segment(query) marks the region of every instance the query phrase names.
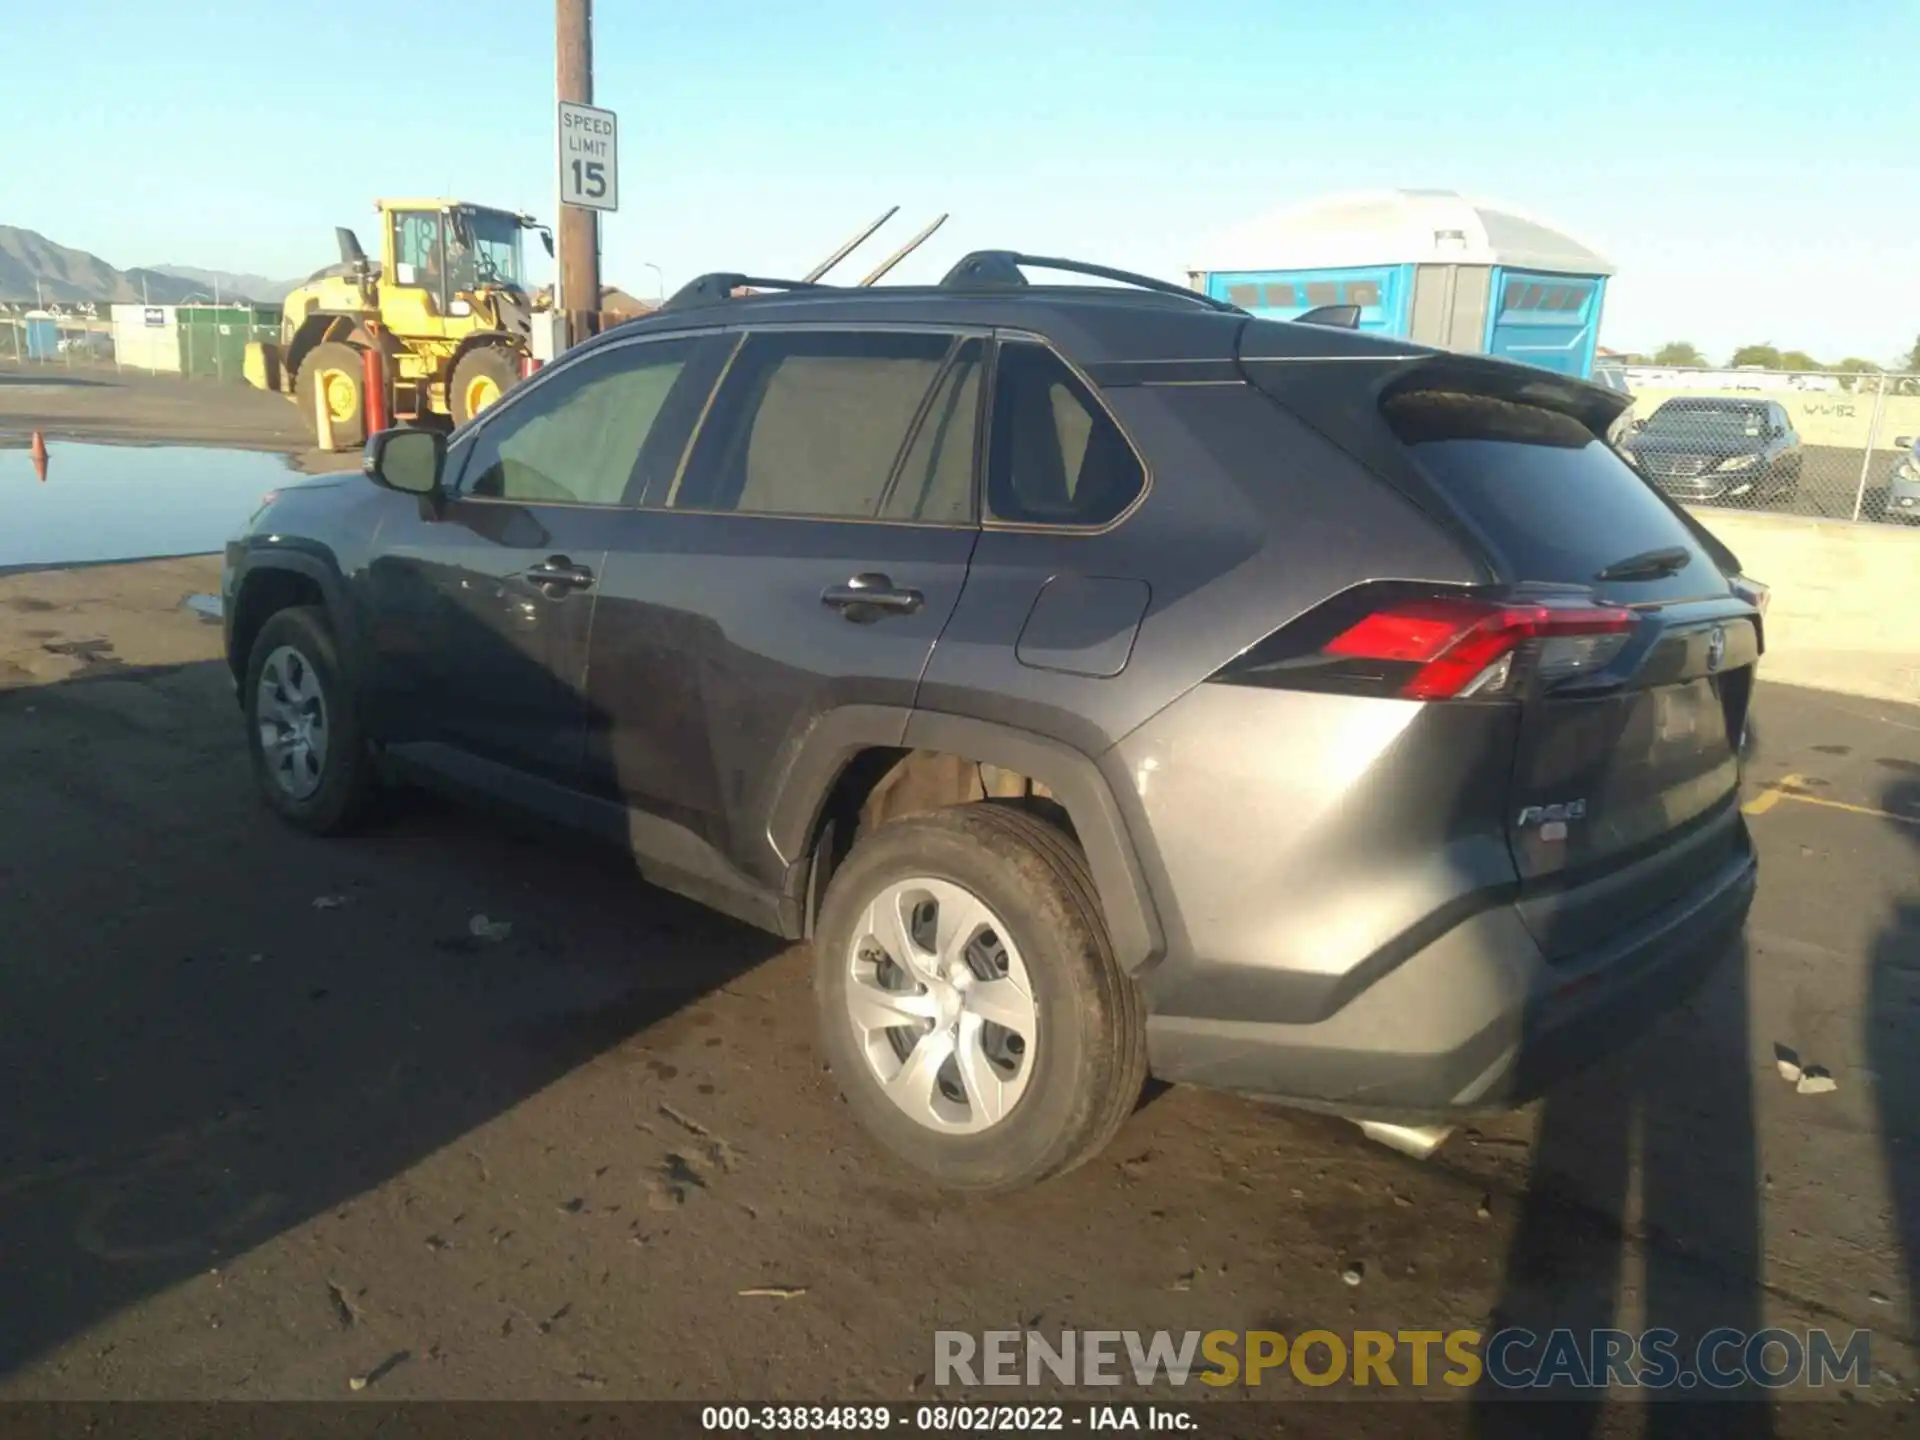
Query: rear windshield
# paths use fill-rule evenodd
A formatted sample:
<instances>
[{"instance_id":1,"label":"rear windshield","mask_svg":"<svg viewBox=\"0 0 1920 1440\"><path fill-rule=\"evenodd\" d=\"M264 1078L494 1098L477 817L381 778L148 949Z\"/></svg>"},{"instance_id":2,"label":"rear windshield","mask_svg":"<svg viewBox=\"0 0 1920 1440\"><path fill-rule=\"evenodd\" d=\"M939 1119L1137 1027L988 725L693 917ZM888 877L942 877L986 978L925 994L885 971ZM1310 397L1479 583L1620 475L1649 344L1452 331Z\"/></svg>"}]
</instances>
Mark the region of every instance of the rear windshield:
<instances>
[{"instance_id":1,"label":"rear windshield","mask_svg":"<svg viewBox=\"0 0 1920 1440\"><path fill-rule=\"evenodd\" d=\"M1692 558L1685 567L1666 577L1600 584L1601 592L1629 601L1664 600L1724 592L1727 582L1685 524L1614 451L1579 422L1548 409L1460 391L1420 390L1388 398L1381 411L1396 435L1523 580L1592 584L1601 570L1650 551L1684 546Z\"/></svg>"}]
</instances>

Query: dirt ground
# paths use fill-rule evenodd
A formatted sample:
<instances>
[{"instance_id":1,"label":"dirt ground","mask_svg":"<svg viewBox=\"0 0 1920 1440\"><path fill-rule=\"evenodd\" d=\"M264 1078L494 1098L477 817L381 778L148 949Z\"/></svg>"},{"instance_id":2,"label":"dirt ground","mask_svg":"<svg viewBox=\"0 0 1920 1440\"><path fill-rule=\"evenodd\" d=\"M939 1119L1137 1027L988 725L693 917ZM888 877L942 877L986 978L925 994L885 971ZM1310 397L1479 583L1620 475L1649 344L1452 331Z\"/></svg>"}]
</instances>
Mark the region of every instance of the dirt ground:
<instances>
[{"instance_id":1,"label":"dirt ground","mask_svg":"<svg viewBox=\"0 0 1920 1440\"><path fill-rule=\"evenodd\" d=\"M944 1197L886 1163L855 1128L814 1050L807 955L641 884L620 856L418 799L363 838L317 842L279 826L253 798L218 627L182 604L218 586L213 560L28 573L0 583L0 1398L926 1400L937 1329L1420 1329L1575 1326L1871 1329L1873 1381L1840 1402L1793 1399L1729 1422L1723 1433L1786 1435L1914 1424L1920 1309L1920 711L1763 685L1750 804L1764 875L1747 941L1697 997L1653 1035L1528 1112L1460 1133L1424 1165L1369 1144L1348 1124L1185 1089L1152 1097L1101 1160L1034 1192L988 1199ZM1543 1427L1526 1406L1468 1398L1452 1406L1296 1406L1259 1433L1401 1434L1415 1423L1464 1434L1707 1434L1662 1406L1620 1406ZM1834 1092L1802 1095L1776 1071L1776 1043L1831 1072ZM512 926L499 940L476 938L474 916Z\"/></svg>"}]
</instances>

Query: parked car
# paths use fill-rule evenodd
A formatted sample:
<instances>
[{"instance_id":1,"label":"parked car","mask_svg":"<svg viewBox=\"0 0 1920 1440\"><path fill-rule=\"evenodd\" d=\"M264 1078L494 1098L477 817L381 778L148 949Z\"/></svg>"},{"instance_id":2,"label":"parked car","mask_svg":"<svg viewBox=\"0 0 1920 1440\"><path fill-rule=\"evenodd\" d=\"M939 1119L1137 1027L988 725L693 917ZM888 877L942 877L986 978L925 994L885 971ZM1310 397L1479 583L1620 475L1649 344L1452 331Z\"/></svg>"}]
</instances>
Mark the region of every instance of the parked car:
<instances>
[{"instance_id":1,"label":"parked car","mask_svg":"<svg viewBox=\"0 0 1920 1440\"><path fill-rule=\"evenodd\" d=\"M730 295L748 276L704 276L658 311L574 348L449 438L421 429L376 434L359 475L281 489L225 551L226 645L260 793L286 821L317 834L352 828L381 788L412 781L503 800L629 848L645 878L812 948L819 1041L854 1113L888 1150L948 1186L1007 1189L1062 1172L1099 1151L1135 1107L1148 1073L1351 1116L1381 1141L1424 1155L1461 1116L1512 1105L1641 1031L1727 951L1747 916L1757 870L1737 791L1765 598L1722 545L1603 442L1623 398L1540 369L1312 324L1266 321L1167 283L1090 268L1136 285L1027 284L1016 254L977 253L937 286Z\"/></svg>"},{"instance_id":2,"label":"parked car","mask_svg":"<svg viewBox=\"0 0 1920 1440\"><path fill-rule=\"evenodd\" d=\"M1592 371L1592 381L1596 384L1630 397L1631 391L1625 368L1620 363L1612 361L1602 361L1595 364Z\"/></svg>"},{"instance_id":3,"label":"parked car","mask_svg":"<svg viewBox=\"0 0 1920 1440\"><path fill-rule=\"evenodd\" d=\"M82 331L63 336L58 343L58 351L80 358L96 360L112 360L115 355L114 341L110 333L96 331Z\"/></svg>"},{"instance_id":4,"label":"parked car","mask_svg":"<svg viewBox=\"0 0 1920 1440\"><path fill-rule=\"evenodd\" d=\"M1643 424L1631 426L1619 445L1664 492L1683 502L1756 508L1790 500L1798 494L1803 468L1801 441L1785 408L1777 402L1754 399L1679 397L1664 401Z\"/></svg>"},{"instance_id":5,"label":"parked car","mask_svg":"<svg viewBox=\"0 0 1920 1440\"><path fill-rule=\"evenodd\" d=\"M1901 436L1894 441L1899 455L1890 473L1885 513L1887 521L1904 524L1920 524L1920 444L1913 436Z\"/></svg>"}]
</instances>

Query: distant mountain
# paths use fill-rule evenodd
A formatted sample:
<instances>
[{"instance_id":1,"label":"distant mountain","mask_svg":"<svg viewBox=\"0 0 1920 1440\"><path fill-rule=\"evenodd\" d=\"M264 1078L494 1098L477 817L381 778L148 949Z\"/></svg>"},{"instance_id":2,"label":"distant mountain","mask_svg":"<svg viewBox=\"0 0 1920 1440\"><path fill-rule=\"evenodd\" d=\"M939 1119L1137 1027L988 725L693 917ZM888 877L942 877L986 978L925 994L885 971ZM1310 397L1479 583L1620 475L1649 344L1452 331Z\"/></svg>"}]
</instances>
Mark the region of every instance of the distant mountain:
<instances>
[{"instance_id":1,"label":"distant mountain","mask_svg":"<svg viewBox=\"0 0 1920 1440\"><path fill-rule=\"evenodd\" d=\"M274 281L259 275L202 269L190 266L165 264L147 267L149 272L190 282L210 296L217 293L220 299L241 298L267 303L278 303L295 286L305 282L297 280Z\"/></svg>"},{"instance_id":2,"label":"distant mountain","mask_svg":"<svg viewBox=\"0 0 1920 1440\"><path fill-rule=\"evenodd\" d=\"M0 224L0 302L140 302L171 304L213 293L207 281L196 277L216 272L188 272L185 267L118 270L94 254L60 245L32 230ZM260 296L241 288L235 297L276 300L286 293L284 285L272 296ZM228 298L224 283L221 298Z\"/></svg>"}]
</instances>

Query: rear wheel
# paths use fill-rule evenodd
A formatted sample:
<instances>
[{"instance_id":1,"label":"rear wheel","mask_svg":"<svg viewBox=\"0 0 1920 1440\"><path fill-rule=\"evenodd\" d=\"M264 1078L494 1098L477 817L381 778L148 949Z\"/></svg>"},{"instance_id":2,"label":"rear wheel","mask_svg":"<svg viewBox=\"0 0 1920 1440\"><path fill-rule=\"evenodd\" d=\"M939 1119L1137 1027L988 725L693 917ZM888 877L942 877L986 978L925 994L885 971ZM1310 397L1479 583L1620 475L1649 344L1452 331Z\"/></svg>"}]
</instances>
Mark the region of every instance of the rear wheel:
<instances>
[{"instance_id":1,"label":"rear wheel","mask_svg":"<svg viewBox=\"0 0 1920 1440\"><path fill-rule=\"evenodd\" d=\"M958 806L892 822L859 841L830 883L815 934L816 991L823 1048L853 1111L885 1148L944 1185L958 1189L1007 1191L1072 1169L1103 1149L1136 1104L1146 1073L1144 1021L1138 991L1113 958L1084 859L1068 836L1029 813L1000 803Z\"/></svg>"},{"instance_id":2,"label":"rear wheel","mask_svg":"<svg viewBox=\"0 0 1920 1440\"><path fill-rule=\"evenodd\" d=\"M483 345L464 354L455 365L450 382L448 399L449 409L456 424L463 424L495 403L520 378L517 355L498 345Z\"/></svg>"},{"instance_id":3,"label":"rear wheel","mask_svg":"<svg viewBox=\"0 0 1920 1440\"><path fill-rule=\"evenodd\" d=\"M332 446L337 449L361 445L366 439L363 354L359 347L340 341L328 341L314 347L303 360L298 373L296 393L304 416L317 432L320 421L317 406L324 403L326 422L331 428Z\"/></svg>"}]
</instances>

